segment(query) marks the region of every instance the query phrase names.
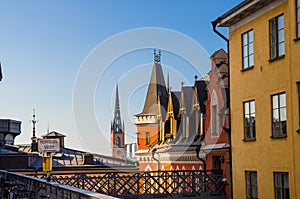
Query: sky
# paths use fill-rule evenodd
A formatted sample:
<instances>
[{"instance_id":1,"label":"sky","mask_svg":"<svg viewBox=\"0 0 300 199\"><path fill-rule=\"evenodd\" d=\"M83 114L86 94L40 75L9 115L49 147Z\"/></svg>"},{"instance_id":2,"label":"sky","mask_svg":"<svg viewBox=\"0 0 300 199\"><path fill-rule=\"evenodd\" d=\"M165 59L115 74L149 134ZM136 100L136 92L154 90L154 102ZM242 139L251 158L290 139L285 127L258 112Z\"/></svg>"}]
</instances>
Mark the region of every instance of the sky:
<instances>
[{"instance_id":1,"label":"sky","mask_svg":"<svg viewBox=\"0 0 300 199\"><path fill-rule=\"evenodd\" d=\"M182 1L176 0L154 0L150 1L142 0L105 0L59 0L45 1L29 0L25 1L13 0L0 0L0 60L4 79L0 83L1 97L0 110L0 119L12 119L22 121L22 133L15 139L15 144L29 144L32 133L32 113L35 108L38 122L36 128L36 136L43 136L48 130L59 132L67 136L65 142L67 147L85 151L109 155L110 144L109 139L111 121L113 117L115 98L115 87L118 82L121 111L121 117L125 124L126 138L126 143L136 142L136 128L134 124L134 115L142 111L149 81L153 62L153 48L161 49L161 60L166 80L169 73L170 85L171 90L180 90L182 81L186 85L193 85L194 75L200 77L206 75L210 68L209 57L215 51L221 48L226 49L226 43L212 31L211 22L242 1L240 0L213 0L209 1L197 0ZM220 32L228 36L226 28L219 28Z\"/></svg>"}]
</instances>

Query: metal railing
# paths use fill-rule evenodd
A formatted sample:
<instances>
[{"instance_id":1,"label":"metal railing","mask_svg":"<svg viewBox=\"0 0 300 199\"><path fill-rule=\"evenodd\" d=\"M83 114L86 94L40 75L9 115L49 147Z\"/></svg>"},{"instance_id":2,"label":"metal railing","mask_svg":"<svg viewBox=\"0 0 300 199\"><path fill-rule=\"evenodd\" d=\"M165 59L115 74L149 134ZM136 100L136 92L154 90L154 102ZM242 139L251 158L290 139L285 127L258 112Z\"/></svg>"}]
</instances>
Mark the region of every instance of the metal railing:
<instances>
[{"instance_id":1,"label":"metal railing","mask_svg":"<svg viewBox=\"0 0 300 199\"><path fill-rule=\"evenodd\" d=\"M68 174L58 175L60 174L51 175L51 181L71 186L89 191L106 194L112 196L123 198L139 198L144 197L149 198L162 197L162 198L178 196L183 197L210 198L225 198L224 184L223 179L222 172L214 170L209 171L197 170L177 170L175 171L162 171L140 172L131 173L123 172L107 172ZM45 178L45 175L39 177Z\"/></svg>"},{"instance_id":2,"label":"metal railing","mask_svg":"<svg viewBox=\"0 0 300 199\"><path fill-rule=\"evenodd\" d=\"M111 199L115 198L103 194L90 192L89 191L68 186L53 182L46 182L46 180L34 177L16 173L0 170L0 198L3 199L15 198L30 199L50 198L53 199Z\"/></svg>"}]
</instances>

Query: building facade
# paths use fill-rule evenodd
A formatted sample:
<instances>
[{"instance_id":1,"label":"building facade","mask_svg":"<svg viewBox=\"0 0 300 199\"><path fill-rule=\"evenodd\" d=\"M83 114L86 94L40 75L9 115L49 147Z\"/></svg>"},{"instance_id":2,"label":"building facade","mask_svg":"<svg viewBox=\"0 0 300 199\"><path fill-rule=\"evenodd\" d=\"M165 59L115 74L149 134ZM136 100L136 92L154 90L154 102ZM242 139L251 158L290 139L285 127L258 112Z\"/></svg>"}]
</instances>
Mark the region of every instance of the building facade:
<instances>
[{"instance_id":1,"label":"building facade","mask_svg":"<svg viewBox=\"0 0 300 199\"><path fill-rule=\"evenodd\" d=\"M209 83L207 87L207 97L204 128L205 136L204 143L201 149L205 152L207 158L205 158L208 170L213 170L222 171L223 178L226 188L227 198L230 198L231 175L230 164L230 156L229 129L229 118L228 120L229 112L229 97L228 74L228 57L226 53L222 48L211 55L211 70L209 73Z\"/></svg>"},{"instance_id":2,"label":"building facade","mask_svg":"<svg viewBox=\"0 0 300 199\"><path fill-rule=\"evenodd\" d=\"M279 198L283 199L300 197L300 156L299 103L300 61L298 57L300 53L300 0L259 0L255 1L245 0L212 23L219 27L229 27L230 75L230 94L232 153L233 185L233 198Z\"/></svg>"},{"instance_id":3,"label":"building facade","mask_svg":"<svg viewBox=\"0 0 300 199\"><path fill-rule=\"evenodd\" d=\"M155 92L150 92L154 76L159 76L156 74L158 70L161 78L163 75L161 65L154 64L145 104L144 109L151 106L147 104L152 98L154 110L151 114L139 114L135 116L135 121L138 133L137 141L138 145L138 149L136 153L139 164L140 171L150 171L189 170L205 170L214 174L223 175L224 190L226 193L226 198L230 198L230 189L231 181L229 151L230 147L228 139L228 115L229 111L228 96L229 92L228 83L228 58L226 52L220 49L211 56L211 70L208 77L198 79L196 75L194 85L190 86L182 86L180 91L172 91L168 88L163 88L168 92L167 95L159 95ZM165 85L163 80L162 85Z\"/></svg>"}]
</instances>

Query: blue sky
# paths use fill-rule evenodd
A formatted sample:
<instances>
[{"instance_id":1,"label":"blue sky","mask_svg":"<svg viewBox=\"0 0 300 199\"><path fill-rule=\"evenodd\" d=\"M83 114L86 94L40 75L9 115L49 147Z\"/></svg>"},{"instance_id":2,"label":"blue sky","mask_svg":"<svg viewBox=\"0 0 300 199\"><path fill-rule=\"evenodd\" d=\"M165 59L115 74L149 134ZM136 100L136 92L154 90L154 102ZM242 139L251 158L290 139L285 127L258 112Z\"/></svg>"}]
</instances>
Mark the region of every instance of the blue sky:
<instances>
[{"instance_id":1,"label":"blue sky","mask_svg":"<svg viewBox=\"0 0 300 199\"><path fill-rule=\"evenodd\" d=\"M0 60L2 65L3 79L0 83L1 95L0 112L0 118L8 118L22 121L22 134L15 139L17 144L30 143L32 110L36 108L37 120L37 135L40 136L46 133L48 128L66 135L66 146L109 155L109 140L110 122L113 117L114 93L115 85L119 80L119 88L121 104L121 115L125 122L126 130L129 134L126 138L127 142L134 142L135 130L133 123L133 115L139 113L142 109L147 88L145 84L135 85L134 91L129 89L136 82L149 80L153 58L153 49L144 49L130 52L117 58L99 78L94 94L94 110L101 132L94 132L86 125L86 132L78 132L74 118L73 101L74 86L83 64L94 50L106 40L122 32L138 28L151 27L165 28L176 31L191 38L205 49L209 55L220 48L226 48L225 42L212 32L211 21L241 2L241 0L214 0L208 1L192 0L188 1L170 0L159 1L133 0L128 1L116 0L112 1L72 0L36 1L0 0L0 25L1 29L0 38ZM170 72L170 84L173 90L180 90L180 82L184 81L186 85L192 83L195 74L200 75L186 60L167 51L162 51L162 63L164 67L165 76ZM119 43L115 48L120 48L123 43ZM104 59L104 55L98 55L99 59ZM143 70L143 75L139 75L139 70ZM220 29L226 35L226 29ZM81 116L86 119L85 115Z\"/></svg>"}]
</instances>

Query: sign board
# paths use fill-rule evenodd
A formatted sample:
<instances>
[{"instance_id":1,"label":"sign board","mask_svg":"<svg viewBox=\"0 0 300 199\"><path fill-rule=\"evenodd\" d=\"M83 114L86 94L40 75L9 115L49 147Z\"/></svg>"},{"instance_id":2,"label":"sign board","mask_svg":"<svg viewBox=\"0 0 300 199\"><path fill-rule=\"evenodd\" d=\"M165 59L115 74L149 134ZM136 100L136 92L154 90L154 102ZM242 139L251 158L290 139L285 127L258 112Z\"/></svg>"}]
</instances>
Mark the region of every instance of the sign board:
<instances>
[{"instance_id":1,"label":"sign board","mask_svg":"<svg viewBox=\"0 0 300 199\"><path fill-rule=\"evenodd\" d=\"M38 151L41 152L56 152L60 151L60 148L59 139L40 139L42 140L38 140Z\"/></svg>"}]
</instances>

